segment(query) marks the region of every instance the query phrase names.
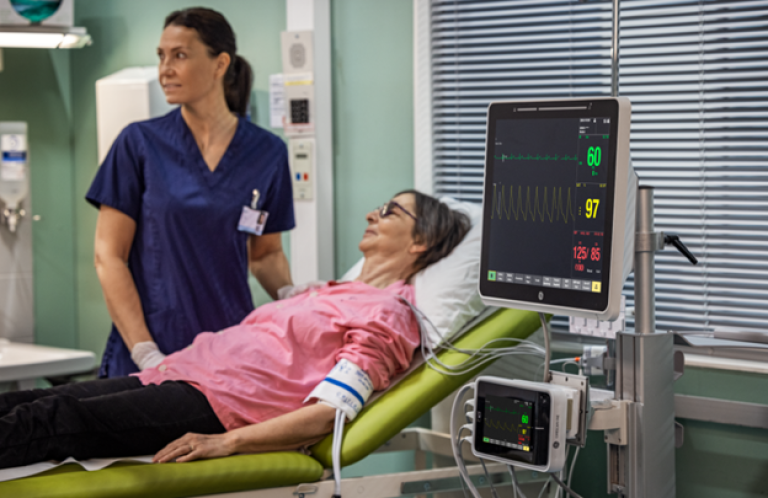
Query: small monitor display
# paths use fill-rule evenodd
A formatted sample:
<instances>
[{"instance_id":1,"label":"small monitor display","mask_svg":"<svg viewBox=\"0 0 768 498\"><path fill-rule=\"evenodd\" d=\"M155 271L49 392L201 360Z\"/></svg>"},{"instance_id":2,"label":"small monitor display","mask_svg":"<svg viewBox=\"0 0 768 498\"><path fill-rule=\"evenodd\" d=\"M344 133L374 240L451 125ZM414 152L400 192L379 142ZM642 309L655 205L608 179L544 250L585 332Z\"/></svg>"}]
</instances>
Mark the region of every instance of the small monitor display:
<instances>
[{"instance_id":1,"label":"small monitor display","mask_svg":"<svg viewBox=\"0 0 768 498\"><path fill-rule=\"evenodd\" d=\"M607 308L610 279L616 169L616 139L619 107L616 101L608 99L588 102L571 101L567 107L550 103L493 103L489 109L484 194L484 223L480 287L481 295L506 300L516 300L597 311Z\"/></svg>"},{"instance_id":2,"label":"small monitor display","mask_svg":"<svg viewBox=\"0 0 768 498\"><path fill-rule=\"evenodd\" d=\"M484 408L484 435L483 442L492 444L525 452L531 452L531 439L533 419L533 402L514 398L506 398L490 395L485 398Z\"/></svg>"},{"instance_id":3,"label":"small monitor display","mask_svg":"<svg viewBox=\"0 0 768 498\"><path fill-rule=\"evenodd\" d=\"M549 416L549 394L483 382L478 382L477 403L475 426L475 449L482 453L533 465L546 465L547 459Z\"/></svg>"}]
</instances>

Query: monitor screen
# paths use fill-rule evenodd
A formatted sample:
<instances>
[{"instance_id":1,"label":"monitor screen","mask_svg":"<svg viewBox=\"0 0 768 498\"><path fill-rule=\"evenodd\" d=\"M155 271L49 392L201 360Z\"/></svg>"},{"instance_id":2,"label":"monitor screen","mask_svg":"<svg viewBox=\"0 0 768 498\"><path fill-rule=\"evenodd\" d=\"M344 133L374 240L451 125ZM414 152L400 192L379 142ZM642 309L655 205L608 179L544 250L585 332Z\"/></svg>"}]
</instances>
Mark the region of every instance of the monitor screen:
<instances>
[{"instance_id":1,"label":"monitor screen","mask_svg":"<svg viewBox=\"0 0 768 498\"><path fill-rule=\"evenodd\" d=\"M533 424L533 402L520 399L488 395L484 401L484 433L483 442L530 453L532 444L531 439Z\"/></svg>"},{"instance_id":2,"label":"monitor screen","mask_svg":"<svg viewBox=\"0 0 768 498\"><path fill-rule=\"evenodd\" d=\"M570 101L568 108L550 103L493 103L489 109L484 192L484 217L480 288L482 295L501 299L524 301L596 311L607 309L609 295L616 168L616 141L619 106L615 100Z\"/></svg>"}]
</instances>

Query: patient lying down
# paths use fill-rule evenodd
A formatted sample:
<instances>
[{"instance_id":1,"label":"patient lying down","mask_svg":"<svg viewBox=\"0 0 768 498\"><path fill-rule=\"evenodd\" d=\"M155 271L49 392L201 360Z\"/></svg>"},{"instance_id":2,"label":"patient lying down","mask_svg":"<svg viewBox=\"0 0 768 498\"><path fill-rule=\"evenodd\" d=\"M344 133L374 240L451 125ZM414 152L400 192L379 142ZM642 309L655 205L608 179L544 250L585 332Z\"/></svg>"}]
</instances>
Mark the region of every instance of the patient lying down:
<instances>
[{"instance_id":1,"label":"patient lying down","mask_svg":"<svg viewBox=\"0 0 768 498\"><path fill-rule=\"evenodd\" d=\"M333 282L257 308L240 324L215 333L201 333L187 349L168 356L160 365L130 377L92 381L43 390L11 392L0 395L0 468L20 466L46 460L81 459L155 454L154 462L185 461L244 453L297 449L317 441L333 430L335 407L308 397L340 360L347 360L366 372L375 391L388 387L391 378L408 367L420 339L417 320L401 296L413 302L413 288L407 283L415 273L449 254L469 230L469 219L428 196L411 190L399 194L381 209L367 214L368 226L359 247L366 259L358 280L346 283Z\"/></svg>"}]
</instances>

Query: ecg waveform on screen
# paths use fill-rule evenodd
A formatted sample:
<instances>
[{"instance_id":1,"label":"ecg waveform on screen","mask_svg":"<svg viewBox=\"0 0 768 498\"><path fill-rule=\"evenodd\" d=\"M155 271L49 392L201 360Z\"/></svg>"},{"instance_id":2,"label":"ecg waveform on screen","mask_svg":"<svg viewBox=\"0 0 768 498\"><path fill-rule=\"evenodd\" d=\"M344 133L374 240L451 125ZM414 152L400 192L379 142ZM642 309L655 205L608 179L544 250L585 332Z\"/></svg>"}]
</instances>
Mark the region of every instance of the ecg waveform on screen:
<instances>
[{"instance_id":1,"label":"ecg waveform on screen","mask_svg":"<svg viewBox=\"0 0 768 498\"><path fill-rule=\"evenodd\" d=\"M501 156L494 156L494 158L503 162L509 160L538 160L547 161L551 160L568 161L578 161L576 154L572 156L564 155L561 156L557 154L553 155L545 154L547 155L542 155L538 154L534 155L529 154L509 155L502 154Z\"/></svg>"},{"instance_id":2,"label":"ecg waveform on screen","mask_svg":"<svg viewBox=\"0 0 768 498\"><path fill-rule=\"evenodd\" d=\"M514 425L509 425L503 422L499 422L486 419L484 422L486 426L494 429L501 430L514 433L520 435L520 426L515 427Z\"/></svg>"},{"instance_id":3,"label":"ecg waveform on screen","mask_svg":"<svg viewBox=\"0 0 768 498\"><path fill-rule=\"evenodd\" d=\"M506 186L494 184L492 218L511 220L513 216L517 222L521 217L523 221L547 221L551 222L560 221L567 223L571 220L575 221L575 212L572 206L571 188L568 188L565 194L567 200L563 201L564 192L562 187L553 187L550 193L549 187L543 187L543 193L540 194L540 187L535 187L533 193L530 186L526 187L524 192L522 186L518 186L517 195L515 195L514 186L510 186L508 197L506 193Z\"/></svg>"}]
</instances>

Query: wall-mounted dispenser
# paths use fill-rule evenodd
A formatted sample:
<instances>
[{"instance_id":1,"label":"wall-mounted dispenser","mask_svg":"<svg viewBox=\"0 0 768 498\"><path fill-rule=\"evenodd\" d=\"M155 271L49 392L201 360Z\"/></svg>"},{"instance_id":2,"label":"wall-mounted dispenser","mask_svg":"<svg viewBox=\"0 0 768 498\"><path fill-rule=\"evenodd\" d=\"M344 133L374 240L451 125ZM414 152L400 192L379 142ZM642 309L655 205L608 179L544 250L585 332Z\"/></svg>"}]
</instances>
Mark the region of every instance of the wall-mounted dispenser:
<instances>
[{"instance_id":1,"label":"wall-mounted dispenser","mask_svg":"<svg viewBox=\"0 0 768 498\"><path fill-rule=\"evenodd\" d=\"M167 103L161 86L158 79L158 71L157 66L147 66L145 67L129 67L97 80L95 85L96 95L97 132L98 146L98 159L99 165L103 162L113 143L124 127L133 122L161 116L172 110L175 106Z\"/></svg>"},{"instance_id":2,"label":"wall-mounted dispenser","mask_svg":"<svg viewBox=\"0 0 768 498\"><path fill-rule=\"evenodd\" d=\"M27 143L27 124L23 122L0 122L0 151L1 155L0 162L0 199L4 204L2 215L2 220L11 232L15 232L19 221L25 213L21 206L22 200L26 198L29 192L28 150Z\"/></svg>"}]
</instances>

